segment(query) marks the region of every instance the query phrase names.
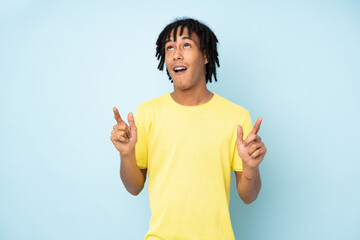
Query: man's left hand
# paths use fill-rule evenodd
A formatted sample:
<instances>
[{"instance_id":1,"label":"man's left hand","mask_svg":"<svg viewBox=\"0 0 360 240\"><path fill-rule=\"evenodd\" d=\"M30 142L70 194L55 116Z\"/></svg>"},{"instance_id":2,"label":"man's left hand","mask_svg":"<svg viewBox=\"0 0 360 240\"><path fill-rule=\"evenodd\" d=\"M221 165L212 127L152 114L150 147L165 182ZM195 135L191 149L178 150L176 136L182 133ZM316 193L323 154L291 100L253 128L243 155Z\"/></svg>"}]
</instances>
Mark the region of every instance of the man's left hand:
<instances>
[{"instance_id":1,"label":"man's left hand","mask_svg":"<svg viewBox=\"0 0 360 240\"><path fill-rule=\"evenodd\" d=\"M255 123L254 127L245 140L243 140L243 130L240 124L237 127L237 143L236 141L238 153L243 162L243 169L247 168L248 169L252 169L257 168L262 161L264 157L267 150L264 144L261 139L257 134L260 128L262 120L261 116Z\"/></svg>"}]
</instances>

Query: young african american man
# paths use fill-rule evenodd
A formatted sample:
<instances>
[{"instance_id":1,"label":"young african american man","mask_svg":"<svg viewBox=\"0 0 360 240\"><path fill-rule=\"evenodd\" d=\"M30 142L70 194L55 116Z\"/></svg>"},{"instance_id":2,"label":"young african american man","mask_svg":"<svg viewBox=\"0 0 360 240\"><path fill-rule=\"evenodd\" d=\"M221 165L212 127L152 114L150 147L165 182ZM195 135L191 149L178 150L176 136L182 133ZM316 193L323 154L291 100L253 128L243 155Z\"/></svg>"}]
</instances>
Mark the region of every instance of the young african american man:
<instances>
[{"instance_id":1,"label":"young african american man","mask_svg":"<svg viewBox=\"0 0 360 240\"><path fill-rule=\"evenodd\" d=\"M136 196L142 191L148 174L148 186L151 214L149 229L145 236L146 240L155 239L223 239L230 240L235 239L230 219L229 208L231 169L235 170L237 191L243 202L249 204L257 198L261 185L259 165L263 160L267 149L258 134L262 118L258 119L253 127L249 112L244 108L207 89L207 83L216 78L216 69L219 65L216 36L206 25L194 19L187 18L176 20L165 27L160 34L156 43L156 55L159 61L158 69L163 70L165 64L168 77L173 84L174 91L144 102L137 107L135 116L130 112L128 116L129 127L121 118L117 108L113 108L116 123L111 134L111 140L121 156L120 176L127 191Z\"/></svg>"}]
</instances>

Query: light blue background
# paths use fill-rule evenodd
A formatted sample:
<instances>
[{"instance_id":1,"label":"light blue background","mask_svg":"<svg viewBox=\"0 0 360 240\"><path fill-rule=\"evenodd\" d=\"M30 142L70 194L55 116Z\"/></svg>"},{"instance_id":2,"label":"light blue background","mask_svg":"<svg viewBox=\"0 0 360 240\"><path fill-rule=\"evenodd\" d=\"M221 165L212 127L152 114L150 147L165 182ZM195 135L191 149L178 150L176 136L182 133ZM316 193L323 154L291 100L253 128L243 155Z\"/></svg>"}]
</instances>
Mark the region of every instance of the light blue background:
<instances>
[{"instance_id":1,"label":"light blue background","mask_svg":"<svg viewBox=\"0 0 360 240\"><path fill-rule=\"evenodd\" d=\"M119 177L120 155L109 140L114 123L112 107L116 105L125 120L129 111L134 112L138 104L174 90L165 73L158 71L155 55L155 41L162 28L176 17L187 16L197 18L210 26L219 39L220 68L218 72L219 82L208 84L208 89L250 110L253 122L262 115L263 121L259 134L269 150L261 166L262 188L257 200L250 205L245 205L237 195L233 172L231 190L230 211L236 239L360 239L359 143L360 5L358 1L285 1L227 1L157 1L132 3L117 1L0 1L0 120L0 239L142 239L148 228L150 214L147 184L142 193L135 197L127 192Z\"/></svg>"}]
</instances>

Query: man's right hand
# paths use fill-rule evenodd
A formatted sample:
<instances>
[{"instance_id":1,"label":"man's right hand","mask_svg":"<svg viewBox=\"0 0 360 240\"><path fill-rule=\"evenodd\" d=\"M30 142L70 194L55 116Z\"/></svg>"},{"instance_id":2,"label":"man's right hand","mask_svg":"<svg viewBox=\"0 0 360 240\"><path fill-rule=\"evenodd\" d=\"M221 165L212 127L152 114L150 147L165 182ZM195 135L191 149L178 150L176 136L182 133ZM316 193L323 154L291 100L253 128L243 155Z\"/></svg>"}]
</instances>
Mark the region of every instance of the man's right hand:
<instances>
[{"instance_id":1,"label":"man's right hand","mask_svg":"<svg viewBox=\"0 0 360 240\"><path fill-rule=\"evenodd\" d=\"M135 151L135 145L137 141L137 129L135 125L133 114L130 112L128 115L128 121L130 125L130 127L123 121L116 107L113 108L114 113L114 117L117 122L117 124L113 126L113 131L111 132L111 136L110 138L116 148L120 153L122 155L126 155L134 151Z\"/></svg>"}]
</instances>

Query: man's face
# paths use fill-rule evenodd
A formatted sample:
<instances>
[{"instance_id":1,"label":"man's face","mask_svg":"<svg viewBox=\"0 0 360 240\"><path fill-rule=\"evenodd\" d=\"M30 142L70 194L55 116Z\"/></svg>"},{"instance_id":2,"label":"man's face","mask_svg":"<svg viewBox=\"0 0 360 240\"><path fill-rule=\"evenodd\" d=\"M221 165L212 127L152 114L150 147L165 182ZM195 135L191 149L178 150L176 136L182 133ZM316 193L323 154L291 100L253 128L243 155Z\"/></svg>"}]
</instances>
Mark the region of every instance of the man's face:
<instances>
[{"instance_id":1,"label":"man's face","mask_svg":"<svg viewBox=\"0 0 360 240\"><path fill-rule=\"evenodd\" d=\"M173 31L171 32L170 37L166 42L165 47L165 58L166 66L172 78L174 83L174 87L182 90L186 90L198 85L200 83L205 84L205 65L207 61L205 54L200 51L200 43L199 38L195 32L192 31L191 38L188 33L188 29L185 27L182 35L180 37L180 27L177 31L176 41L174 41L173 36Z\"/></svg>"}]
</instances>

